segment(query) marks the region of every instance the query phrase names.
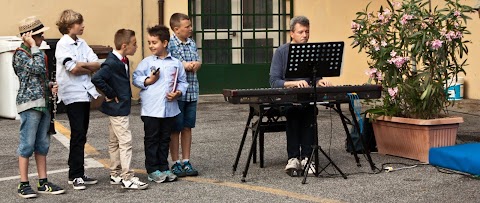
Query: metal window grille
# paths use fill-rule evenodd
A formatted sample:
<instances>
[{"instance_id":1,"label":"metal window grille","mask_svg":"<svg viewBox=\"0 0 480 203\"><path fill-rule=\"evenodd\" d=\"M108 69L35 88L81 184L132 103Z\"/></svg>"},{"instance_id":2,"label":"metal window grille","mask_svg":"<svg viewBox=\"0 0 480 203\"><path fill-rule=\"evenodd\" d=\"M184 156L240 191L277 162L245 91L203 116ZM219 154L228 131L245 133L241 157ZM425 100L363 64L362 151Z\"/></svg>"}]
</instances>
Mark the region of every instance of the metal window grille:
<instances>
[{"instance_id":1,"label":"metal window grille","mask_svg":"<svg viewBox=\"0 0 480 203\"><path fill-rule=\"evenodd\" d=\"M270 63L273 54L276 48L285 43L289 38L289 21L293 14L293 0L189 0L189 15L192 19L193 33L193 37L197 43L198 48L203 64L255 64Z\"/></svg>"}]
</instances>

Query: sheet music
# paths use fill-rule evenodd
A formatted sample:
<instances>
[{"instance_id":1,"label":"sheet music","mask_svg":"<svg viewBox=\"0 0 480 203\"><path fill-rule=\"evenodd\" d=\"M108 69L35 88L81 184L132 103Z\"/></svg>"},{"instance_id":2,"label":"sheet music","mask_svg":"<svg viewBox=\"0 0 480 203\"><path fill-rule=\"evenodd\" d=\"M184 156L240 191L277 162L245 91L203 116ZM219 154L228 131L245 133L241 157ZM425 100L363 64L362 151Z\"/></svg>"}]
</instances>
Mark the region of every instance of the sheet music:
<instances>
[{"instance_id":1,"label":"sheet music","mask_svg":"<svg viewBox=\"0 0 480 203\"><path fill-rule=\"evenodd\" d=\"M180 68L176 68L176 71L173 78L174 79L172 91L170 92L174 93L177 89L178 72L179 71L178 69Z\"/></svg>"}]
</instances>

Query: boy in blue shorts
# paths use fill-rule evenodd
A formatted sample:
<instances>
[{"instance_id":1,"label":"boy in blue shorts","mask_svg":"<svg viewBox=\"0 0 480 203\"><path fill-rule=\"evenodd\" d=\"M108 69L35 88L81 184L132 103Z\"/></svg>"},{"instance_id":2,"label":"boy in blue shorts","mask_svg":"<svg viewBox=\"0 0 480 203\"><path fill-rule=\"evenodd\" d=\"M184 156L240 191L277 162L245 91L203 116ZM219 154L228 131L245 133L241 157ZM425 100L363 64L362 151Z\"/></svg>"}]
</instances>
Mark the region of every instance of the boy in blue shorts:
<instances>
[{"instance_id":1,"label":"boy in blue shorts","mask_svg":"<svg viewBox=\"0 0 480 203\"><path fill-rule=\"evenodd\" d=\"M148 180L156 183L176 181L178 177L170 171L168 165L168 157L170 138L175 120L175 118L180 112L178 105L177 98L186 93L188 85L186 81L186 75L182 63L177 59L173 57L167 51L170 36L168 28L162 25L158 25L147 29L149 49L154 54L142 60L133 74L133 84L140 89L141 106L141 118L144 123L144 127L145 135L144 139L145 157L145 165L148 175Z\"/></svg>"},{"instance_id":2,"label":"boy in blue shorts","mask_svg":"<svg viewBox=\"0 0 480 203\"><path fill-rule=\"evenodd\" d=\"M37 167L39 181L37 187L39 193L56 194L61 194L65 192L62 188L48 181L47 176L46 157L49 150L50 142L50 136L47 132L50 125L50 112L48 109L50 101L49 95L57 93L57 86L50 87L47 66L47 59L45 54L39 48L44 38L43 32L49 29L42 24L38 18L32 16L21 21L19 28L21 37L23 41L21 45L15 52L13 58L13 66L15 73L18 77L20 83L16 99L16 106L21 119L20 130L20 139L17 151L19 158L19 162L20 183L17 188L19 196L23 198L32 198L37 197L37 193L29 186L28 174L29 158L34 154Z\"/></svg>"},{"instance_id":3,"label":"boy in blue shorts","mask_svg":"<svg viewBox=\"0 0 480 203\"><path fill-rule=\"evenodd\" d=\"M174 33L170 38L168 49L170 53L181 61L185 69L187 81L189 85L187 90L178 101L181 113L177 117L174 130L171 137L170 148L171 157L174 162L172 169L173 173L180 177L187 176L198 176L198 171L192 167L190 160L192 137L192 130L195 126L197 103L199 92L199 84L196 72L200 69L201 65L195 42L190 37L192 33L192 27L190 19L187 15L180 13L174 13L170 19L170 24L171 28ZM179 160L179 142L181 139L182 156L183 160Z\"/></svg>"}]
</instances>

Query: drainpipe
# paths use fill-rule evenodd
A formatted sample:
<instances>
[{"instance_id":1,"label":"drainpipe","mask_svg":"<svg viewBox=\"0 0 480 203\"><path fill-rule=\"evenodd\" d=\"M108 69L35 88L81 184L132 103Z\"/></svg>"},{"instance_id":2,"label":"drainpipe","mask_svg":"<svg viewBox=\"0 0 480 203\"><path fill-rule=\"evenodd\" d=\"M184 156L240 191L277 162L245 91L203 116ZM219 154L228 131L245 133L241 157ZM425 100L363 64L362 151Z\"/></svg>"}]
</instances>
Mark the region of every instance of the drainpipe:
<instances>
[{"instance_id":1,"label":"drainpipe","mask_svg":"<svg viewBox=\"0 0 480 203\"><path fill-rule=\"evenodd\" d=\"M158 23L161 25L165 24L164 23L164 4L165 0L158 0Z\"/></svg>"},{"instance_id":2,"label":"drainpipe","mask_svg":"<svg viewBox=\"0 0 480 203\"><path fill-rule=\"evenodd\" d=\"M142 46L141 44L142 55L142 59L145 58L145 50L144 52L145 45L144 40L145 42L144 37L144 31L145 33L144 24L144 0L142 0L140 1L141 5L141 42Z\"/></svg>"}]
</instances>

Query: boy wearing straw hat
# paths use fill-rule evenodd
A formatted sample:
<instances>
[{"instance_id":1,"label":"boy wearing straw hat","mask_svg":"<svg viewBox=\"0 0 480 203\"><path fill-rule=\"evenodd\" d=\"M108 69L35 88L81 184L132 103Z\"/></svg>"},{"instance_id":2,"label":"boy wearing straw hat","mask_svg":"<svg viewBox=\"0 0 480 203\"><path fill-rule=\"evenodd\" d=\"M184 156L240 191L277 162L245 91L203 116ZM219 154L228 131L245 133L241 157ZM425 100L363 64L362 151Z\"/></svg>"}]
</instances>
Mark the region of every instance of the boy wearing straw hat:
<instances>
[{"instance_id":1,"label":"boy wearing straw hat","mask_svg":"<svg viewBox=\"0 0 480 203\"><path fill-rule=\"evenodd\" d=\"M50 135L47 133L50 125L50 114L48 109L50 100L49 97L51 93L56 94L58 86L49 84L49 80L47 66L47 60L46 56L39 48L44 38L42 33L50 28L42 24L38 18L33 16L25 19L20 22L19 30L23 42L19 48L15 51L12 64L16 74L19 78L20 84L16 99L17 109L21 119L20 130L20 142L17 151L19 158L20 183L18 186L18 196L25 198L30 198L37 197L37 193L29 186L28 173L29 159L34 153L37 169L39 181L37 187L39 193L56 194L61 194L65 192L62 188L52 183L47 180L46 157L49 149L50 141Z\"/></svg>"}]
</instances>

